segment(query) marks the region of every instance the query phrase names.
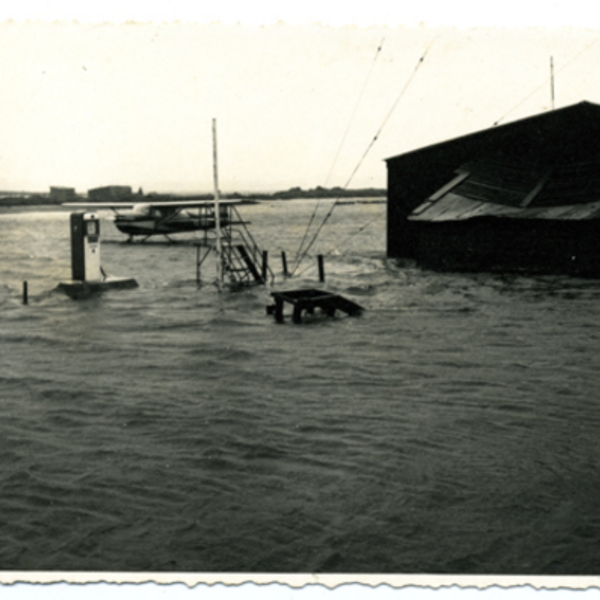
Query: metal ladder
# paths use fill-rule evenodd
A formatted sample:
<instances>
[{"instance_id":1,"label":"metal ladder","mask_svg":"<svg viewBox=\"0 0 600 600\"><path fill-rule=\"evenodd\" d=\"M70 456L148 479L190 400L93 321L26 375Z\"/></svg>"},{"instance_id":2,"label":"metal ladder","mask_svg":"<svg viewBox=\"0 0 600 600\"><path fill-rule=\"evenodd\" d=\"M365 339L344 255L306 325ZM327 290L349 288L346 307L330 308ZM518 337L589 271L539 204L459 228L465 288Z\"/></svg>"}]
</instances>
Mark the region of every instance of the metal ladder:
<instances>
[{"instance_id":1,"label":"metal ladder","mask_svg":"<svg viewBox=\"0 0 600 600\"><path fill-rule=\"evenodd\" d=\"M261 250L234 206L228 206L229 212L229 218L226 225L221 229L222 261L224 275L229 276L231 282L240 286L266 284L269 279L274 280L274 273L266 263L266 254Z\"/></svg>"}]
</instances>

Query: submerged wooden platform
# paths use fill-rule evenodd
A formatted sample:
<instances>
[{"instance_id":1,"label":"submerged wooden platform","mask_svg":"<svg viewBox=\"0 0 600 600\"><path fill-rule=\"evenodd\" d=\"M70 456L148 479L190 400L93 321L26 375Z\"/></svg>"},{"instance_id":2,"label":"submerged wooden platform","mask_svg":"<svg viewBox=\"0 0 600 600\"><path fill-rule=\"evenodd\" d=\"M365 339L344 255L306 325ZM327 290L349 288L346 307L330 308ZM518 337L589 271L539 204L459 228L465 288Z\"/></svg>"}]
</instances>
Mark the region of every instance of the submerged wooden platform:
<instances>
[{"instance_id":1,"label":"submerged wooden platform","mask_svg":"<svg viewBox=\"0 0 600 600\"><path fill-rule=\"evenodd\" d=\"M359 305L339 295L316 289L302 289L279 292L272 292L271 295L275 300L275 304L267 307L267 313L275 315L275 320L279 323L284 322L284 316L283 312L285 303L291 304L293 308L293 323L302 323L302 312L313 314L316 308L331 318L335 316L337 309L351 316L355 316L361 314L364 309Z\"/></svg>"},{"instance_id":2,"label":"submerged wooden platform","mask_svg":"<svg viewBox=\"0 0 600 600\"><path fill-rule=\"evenodd\" d=\"M73 299L85 298L100 292L111 289L130 289L138 287L138 283L135 279L131 278L107 277L104 281L76 281L62 282L58 284L57 289L65 293Z\"/></svg>"}]
</instances>

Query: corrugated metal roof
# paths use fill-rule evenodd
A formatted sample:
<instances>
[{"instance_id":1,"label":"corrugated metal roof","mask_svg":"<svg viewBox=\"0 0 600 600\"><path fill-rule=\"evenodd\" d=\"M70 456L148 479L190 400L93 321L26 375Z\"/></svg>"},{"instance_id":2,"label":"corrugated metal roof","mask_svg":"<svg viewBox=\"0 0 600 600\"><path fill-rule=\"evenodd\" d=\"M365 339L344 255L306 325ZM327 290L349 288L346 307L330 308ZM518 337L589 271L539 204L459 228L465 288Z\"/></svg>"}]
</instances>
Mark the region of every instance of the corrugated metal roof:
<instances>
[{"instance_id":1,"label":"corrugated metal roof","mask_svg":"<svg viewBox=\"0 0 600 600\"><path fill-rule=\"evenodd\" d=\"M600 217L600 160L596 158L585 162L565 162L550 169L531 166L515 160L493 160L487 159L465 164L456 172L460 174L432 195L412 212L408 219L415 221L439 221L464 220L485 216L514 218L568 220L594 219Z\"/></svg>"},{"instance_id":2,"label":"corrugated metal roof","mask_svg":"<svg viewBox=\"0 0 600 600\"><path fill-rule=\"evenodd\" d=\"M431 222L452 221L461 221L481 217L493 217L531 219L578 220L600 218L600 200L592 203L546 207L528 207L524 208L474 200L464 197L453 192L449 192L442 199L432 202L426 202L419 206L408 218L412 221L427 221Z\"/></svg>"}]
</instances>

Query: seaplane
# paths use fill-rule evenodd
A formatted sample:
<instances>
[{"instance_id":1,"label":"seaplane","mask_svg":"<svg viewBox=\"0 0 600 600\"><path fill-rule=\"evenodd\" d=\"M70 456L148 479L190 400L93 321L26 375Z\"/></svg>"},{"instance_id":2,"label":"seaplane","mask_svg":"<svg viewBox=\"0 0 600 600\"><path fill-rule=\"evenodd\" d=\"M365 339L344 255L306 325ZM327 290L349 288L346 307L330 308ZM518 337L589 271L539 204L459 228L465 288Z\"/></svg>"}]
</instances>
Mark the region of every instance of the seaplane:
<instances>
[{"instance_id":1,"label":"seaplane","mask_svg":"<svg viewBox=\"0 0 600 600\"><path fill-rule=\"evenodd\" d=\"M93 210L109 209L114 212L114 223L118 230L129 236L128 242L133 241L134 237L141 237L143 242L152 236L161 235L172 241L169 235L197 231L207 231L216 228L216 220L215 201L190 197L165 200L161 199L146 201L147 195L143 201L87 202L71 202L62 204L65 208ZM244 203L236 200L220 200L218 205L219 225L225 227L235 224L232 218L231 206Z\"/></svg>"}]
</instances>

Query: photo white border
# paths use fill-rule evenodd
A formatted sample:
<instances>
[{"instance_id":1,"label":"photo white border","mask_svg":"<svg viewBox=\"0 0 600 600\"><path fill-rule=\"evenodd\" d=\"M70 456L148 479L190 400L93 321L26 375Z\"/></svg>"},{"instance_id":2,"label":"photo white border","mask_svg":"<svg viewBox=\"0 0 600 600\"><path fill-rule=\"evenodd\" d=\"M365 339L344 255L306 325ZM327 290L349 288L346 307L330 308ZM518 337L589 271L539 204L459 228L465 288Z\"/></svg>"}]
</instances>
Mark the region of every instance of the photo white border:
<instances>
[{"instance_id":1,"label":"photo white border","mask_svg":"<svg viewBox=\"0 0 600 600\"><path fill-rule=\"evenodd\" d=\"M424 25L430 27L451 27L552 28L571 27L597 30L600 37L600 5L586 0L576 0L542 3L531 0L507 0L500 5L473 0L423 0L402 3L398 0L369 0L361 2L330 0L307 0L293 3L280 0L222 0L215 2L176 0L153 2L138 0L107 0L103 2L84 2L72 0L11 0L0 5L0 19L21 22L28 21L98 23L124 23L132 21L146 23L183 22L208 23L217 21L227 25L244 24L259 26L283 22L292 25L319 23L334 26L355 25L362 28L376 25L399 26ZM600 577L570 576L532 576L522 575L500 576L351 574L166 573L0 571L2 598L46 598L37 585L22 587L18 583L43 584L126 583L139 584L151 582L168 587L157 590L160 596L171 595L169 588L172 584L184 584L190 591L201 586L203 598L217 597L215 585L220 583L238 587L228 591L251 599L264 595L260 587L241 590L249 581L261 586L277 583L294 588L304 588L301 599L312 598L315 585L331 589L346 587L351 583L374 588L384 585L402 589L403 598L415 598L415 586L431 590L454 589L454 595L461 595L469 589L510 588L513 596L524 597L532 590L569 590L576 593L587 588L590 592L600 592ZM96 591L104 595L104 590L77 585L77 597L92 598ZM353 590L360 595L375 596L362 588ZM140 595L133 592L126 597L140 597Z\"/></svg>"}]
</instances>

